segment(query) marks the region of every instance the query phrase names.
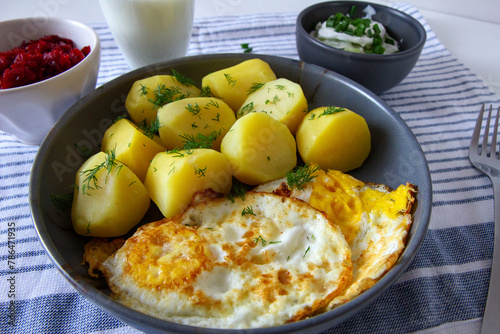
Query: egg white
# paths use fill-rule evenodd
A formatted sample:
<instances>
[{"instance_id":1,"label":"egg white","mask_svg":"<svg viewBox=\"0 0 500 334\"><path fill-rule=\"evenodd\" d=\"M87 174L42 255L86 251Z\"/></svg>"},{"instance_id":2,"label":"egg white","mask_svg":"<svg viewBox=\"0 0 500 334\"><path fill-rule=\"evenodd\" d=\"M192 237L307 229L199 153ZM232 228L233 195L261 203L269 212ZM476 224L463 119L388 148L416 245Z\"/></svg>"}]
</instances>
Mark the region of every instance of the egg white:
<instances>
[{"instance_id":1,"label":"egg white","mask_svg":"<svg viewBox=\"0 0 500 334\"><path fill-rule=\"evenodd\" d=\"M351 300L374 285L387 271L391 269L404 249L406 237L412 222L412 218L409 212L413 203L415 190L413 185L403 185L394 191L381 184L365 183L338 171L325 171L318 170L314 179L302 186L300 190L295 187L289 188L286 178L270 182L257 186L253 191L276 193L300 199L309 203L318 210L323 211L333 224L338 224L352 251L353 271L353 280L345 291L330 302L329 308L334 308ZM342 205L335 206L331 203L345 203L345 211L349 213L349 219L345 220L340 219L346 214L338 211L343 209Z\"/></svg>"},{"instance_id":2,"label":"egg white","mask_svg":"<svg viewBox=\"0 0 500 334\"><path fill-rule=\"evenodd\" d=\"M182 214L172 219L151 223L142 227L127 241L123 247L103 263L103 271L112 291L123 304L150 315L183 324L216 328L252 328L279 325L311 316L327 307L331 300L343 292L352 279L351 251L339 228L333 225L323 214L301 200L268 193L247 192L244 199L236 198L232 201L225 198L208 199L194 203Z\"/></svg>"}]
</instances>

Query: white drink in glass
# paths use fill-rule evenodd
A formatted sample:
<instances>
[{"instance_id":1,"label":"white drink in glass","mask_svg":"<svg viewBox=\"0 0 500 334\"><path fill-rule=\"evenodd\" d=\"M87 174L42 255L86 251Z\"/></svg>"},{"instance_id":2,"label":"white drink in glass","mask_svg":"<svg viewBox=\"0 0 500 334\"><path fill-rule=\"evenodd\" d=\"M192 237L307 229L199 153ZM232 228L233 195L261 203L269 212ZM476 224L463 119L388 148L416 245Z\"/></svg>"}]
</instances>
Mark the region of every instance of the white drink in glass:
<instances>
[{"instance_id":1,"label":"white drink in glass","mask_svg":"<svg viewBox=\"0 0 500 334\"><path fill-rule=\"evenodd\" d=\"M106 18L108 25L119 48L122 52L128 65L133 69L157 62L184 56L187 51L192 31L194 11L194 0L100 0L101 8Z\"/></svg>"}]
</instances>

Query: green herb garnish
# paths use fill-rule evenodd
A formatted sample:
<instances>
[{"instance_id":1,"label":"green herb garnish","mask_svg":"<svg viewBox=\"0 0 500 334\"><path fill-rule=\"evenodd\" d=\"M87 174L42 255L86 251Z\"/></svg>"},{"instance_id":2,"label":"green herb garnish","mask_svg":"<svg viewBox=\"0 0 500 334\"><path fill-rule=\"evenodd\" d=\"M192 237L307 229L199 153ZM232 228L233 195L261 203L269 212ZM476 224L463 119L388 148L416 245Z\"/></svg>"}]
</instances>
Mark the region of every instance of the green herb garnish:
<instances>
[{"instance_id":1,"label":"green herb garnish","mask_svg":"<svg viewBox=\"0 0 500 334\"><path fill-rule=\"evenodd\" d=\"M62 194L62 195L50 193L50 197L52 202L58 211L64 211L70 208L71 208L73 201L74 196L74 192L68 192L70 193Z\"/></svg>"},{"instance_id":2,"label":"green herb garnish","mask_svg":"<svg viewBox=\"0 0 500 334\"><path fill-rule=\"evenodd\" d=\"M251 215L255 216L255 214L253 210L252 206L249 206L245 208L242 212L242 216L247 215Z\"/></svg>"},{"instance_id":3,"label":"green herb garnish","mask_svg":"<svg viewBox=\"0 0 500 334\"><path fill-rule=\"evenodd\" d=\"M178 87L174 86L168 87L163 84L159 84L157 88L153 92L153 98L147 100L152 103L154 108L157 109L166 104L171 102L185 98L189 96L189 94L184 94Z\"/></svg>"},{"instance_id":4,"label":"green herb garnish","mask_svg":"<svg viewBox=\"0 0 500 334\"><path fill-rule=\"evenodd\" d=\"M319 118L322 116L332 115L346 110L345 108L332 106L328 106L318 117Z\"/></svg>"},{"instance_id":5,"label":"green herb garnish","mask_svg":"<svg viewBox=\"0 0 500 334\"><path fill-rule=\"evenodd\" d=\"M261 83L252 83L252 84L248 90L247 93L247 95L249 95L253 93L259 89L265 84Z\"/></svg>"},{"instance_id":6,"label":"green herb garnish","mask_svg":"<svg viewBox=\"0 0 500 334\"><path fill-rule=\"evenodd\" d=\"M236 80L232 78L233 77L229 74L224 73L224 75L229 85L233 86L233 88L236 83Z\"/></svg>"},{"instance_id":7,"label":"green herb garnish","mask_svg":"<svg viewBox=\"0 0 500 334\"><path fill-rule=\"evenodd\" d=\"M244 53L248 53L252 51L254 49L250 47L249 44L250 43L243 43L239 45L242 46L240 47L244 49Z\"/></svg>"},{"instance_id":8,"label":"green herb garnish","mask_svg":"<svg viewBox=\"0 0 500 334\"><path fill-rule=\"evenodd\" d=\"M150 125L147 124L147 120L145 119L138 124L138 125L141 130L143 134L152 139L153 139L155 135L157 135L161 126L159 120L157 119L152 120Z\"/></svg>"},{"instance_id":9,"label":"green herb garnish","mask_svg":"<svg viewBox=\"0 0 500 334\"><path fill-rule=\"evenodd\" d=\"M232 187L229 193L226 197L227 198L232 202L234 203L234 199L235 197L239 197L242 201L244 201L246 192L248 186L235 178L233 178L232 185Z\"/></svg>"},{"instance_id":10,"label":"green herb garnish","mask_svg":"<svg viewBox=\"0 0 500 334\"><path fill-rule=\"evenodd\" d=\"M198 168L194 167L195 171L195 175L198 175L198 178L203 177L204 177L207 169L207 166L204 167L206 168Z\"/></svg>"},{"instance_id":11,"label":"green herb garnish","mask_svg":"<svg viewBox=\"0 0 500 334\"><path fill-rule=\"evenodd\" d=\"M194 86L195 84L195 82L191 79L186 77L182 74L173 69L172 70L173 76L176 80L178 82L183 85L187 87Z\"/></svg>"},{"instance_id":12,"label":"green herb garnish","mask_svg":"<svg viewBox=\"0 0 500 334\"><path fill-rule=\"evenodd\" d=\"M183 149L188 150L198 148L210 148L215 141L221 134L221 130L217 131L211 131L210 135L206 136L200 133L197 134L196 137L193 135L187 134L179 135L184 141Z\"/></svg>"},{"instance_id":13,"label":"green herb garnish","mask_svg":"<svg viewBox=\"0 0 500 334\"><path fill-rule=\"evenodd\" d=\"M124 165L120 161L116 159L115 149L107 152L106 156L105 161L91 169L85 170L81 172L81 175L85 177L82 183L83 183L82 190L83 194L87 194L88 189L92 190L96 190L101 188L98 184L98 180L97 176L98 172L104 169L108 172L106 177L106 181L110 173L112 172L113 168L117 169L118 174L123 166Z\"/></svg>"},{"instance_id":14,"label":"green herb garnish","mask_svg":"<svg viewBox=\"0 0 500 334\"><path fill-rule=\"evenodd\" d=\"M211 88L209 86L205 86L203 87L202 87L200 96L203 97L215 97L215 95L211 92Z\"/></svg>"},{"instance_id":15,"label":"green herb garnish","mask_svg":"<svg viewBox=\"0 0 500 334\"><path fill-rule=\"evenodd\" d=\"M265 245L266 247L267 242L260 234L255 240L254 238L254 243L255 245L258 244L259 240L264 248Z\"/></svg>"},{"instance_id":16,"label":"green herb garnish","mask_svg":"<svg viewBox=\"0 0 500 334\"><path fill-rule=\"evenodd\" d=\"M312 181L318 175L313 175L319 168L318 164L312 167L308 164L304 166L297 166L291 171L286 174L287 182L290 188L296 187L298 190L302 190L304 185L305 184Z\"/></svg>"}]
</instances>

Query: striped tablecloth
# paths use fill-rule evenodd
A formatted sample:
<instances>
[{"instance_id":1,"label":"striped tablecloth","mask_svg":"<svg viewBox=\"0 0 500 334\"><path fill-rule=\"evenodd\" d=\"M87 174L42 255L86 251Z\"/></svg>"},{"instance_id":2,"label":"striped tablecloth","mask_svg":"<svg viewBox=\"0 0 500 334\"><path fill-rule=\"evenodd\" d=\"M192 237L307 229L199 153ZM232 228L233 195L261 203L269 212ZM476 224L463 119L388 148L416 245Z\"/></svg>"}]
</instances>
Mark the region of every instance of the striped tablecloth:
<instances>
[{"instance_id":1,"label":"striped tablecloth","mask_svg":"<svg viewBox=\"0 0 500 334\"><path fill-rule=\"evenodd\" d=\"M500 105L500 97L494 94L483 81L462 64L442 45L417 9L411 5L397 4L397 8L417 18L426 27L428 39L422 54L415 68L403 82L381 96L408 124L423 148L431 170L433 187L433 204L430 227L420 250L407 270L392 287L373 304L328 333L403 333L421 331L445 333L478 333L485 303L490 273L493 242L493 194L490 180L471 166L467 157L470 138L481 103ZM0 132L0 333L86 333L91 332L132 333L137 331L110 316L88 301L71 287L50 261L37 237L31 217L28 196L30 170L38 147L21 144L5 133ZM189 55L230 52L242 53L241 43L249 43L255 53L268 54L298 59L295 43L295 20L298 13L269 14L204 18L195 21ZM98 86L129 70L105 23L92 24L102 40L102 60L98 81ZM9 228L15 225L15 270L9 268ZM15 308L15 326L9 324L11 308Z\"/></svg>"}]
</instances>

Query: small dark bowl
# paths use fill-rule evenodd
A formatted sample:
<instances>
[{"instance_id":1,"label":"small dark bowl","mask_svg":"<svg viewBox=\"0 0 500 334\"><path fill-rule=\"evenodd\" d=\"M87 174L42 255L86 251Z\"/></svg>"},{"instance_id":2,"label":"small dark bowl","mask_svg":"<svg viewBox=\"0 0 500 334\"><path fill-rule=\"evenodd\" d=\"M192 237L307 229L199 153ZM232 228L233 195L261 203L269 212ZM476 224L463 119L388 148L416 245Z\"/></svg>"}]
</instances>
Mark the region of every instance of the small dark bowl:
<instances>
[{"instance_id":1,"label":"small dark bowl","mask_svg":"<svg viewBox=\"0 0 500 334\"><path fill-rule=\"evenodd\" d=\"M296 40L298 55L302 61L322 66L345 76L359 83L377 94L387 91L401 82L412 70L420 55L426 40L426 32L423 26L414 18L393 8L373 3L353 1L333 1L316 4L305 9L298 15L296 26ZM369 5L375 9L376 13L372 19L381 23L385 26L388 34L400 43L400 52L385 55L371 54L361 54L335 48L321 42L310 35L315 29L317 23L326 21L329 16L339 12L347 14L354 4L357 8L355 18L364 16L363 10Z\"/></svg>"}]
</instances>

